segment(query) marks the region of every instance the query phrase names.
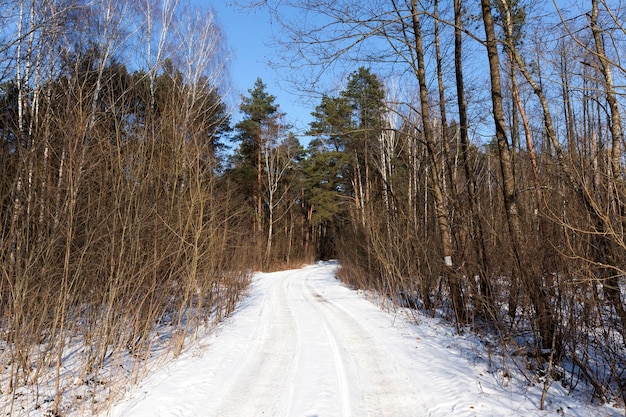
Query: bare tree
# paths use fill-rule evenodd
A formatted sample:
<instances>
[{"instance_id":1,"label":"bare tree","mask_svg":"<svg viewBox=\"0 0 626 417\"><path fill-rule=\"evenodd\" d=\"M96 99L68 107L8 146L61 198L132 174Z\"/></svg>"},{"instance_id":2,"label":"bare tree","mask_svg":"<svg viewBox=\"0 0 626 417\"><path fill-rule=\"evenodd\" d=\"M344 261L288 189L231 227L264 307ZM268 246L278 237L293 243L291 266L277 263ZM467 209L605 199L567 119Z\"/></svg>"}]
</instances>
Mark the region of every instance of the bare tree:
<instances>
[{"instance_id":1,"label":"bare tree","mask_svg":"<svg viewBox=\"0 0 626 417\"><path fill-rule=\"evenodd\" d=\"M507 137L502 101L502 95L500 75L500 67L492 12L489 0L481 0L483 22L486 36L486 45L489 61L491 84L491 95L496 135L499 153L500 169L503 181L503 195L512 247L521 283L527 286L532 303L535 310L535 317L541 336L541 348L552 350L554 338L558 330L547 296L542 284L521 251L522 233L518 204L518 199L513 166L511 150Z\"/></svg>"},{"instance_id":2,"label":"bare tree","mask_svg":"<svg viewBox=\"0 0 626 417\"><path fill-rule=\"evenodd\" d=\"M0 390L6 394L0 407L11 415L21 401L41 407L38 384L54 381L56 393L47 413L58 414L66 405L74 378L93 385L93 398L86 398L85 413L94 414L106 403L98 398L115 392L113 381L119 376L133 378L145 371L143 360L153 343L162 343L155 335L155 326L172 326L171 350L178 352L193 329L229 313L246 283L245 256L233 256L236 247L246 247L246 232L241 225L244 215L229 184L218 184L217 142L230 117L220 95L226 60L223 39L211 12L184 11L171 2L164 6L161 31L148 29L155 2L140 12L128 2L55 2L35 0L0 4L3 16L6 7L16 5L18 41L0 47L0 62L13 80L2 88L0 120L1 140L0 199L8 209L0 214L0 322L7 337L3 338L0 358L12 368L0 376ZM142 71L129 72L127 68L138 63L129 53L147 37L155 43ZM70 345L80 346L76 368L68 368L67 354ZM118 367L120 358L128 359L132 369ZM18 389L26 396L13 395Z\"/></svg>"},{"instance_id":3,"label":"bare tree","mask_svg":"<svg viewBox=\"0 0 626 417\"><path fill-rule=\"evenodd\" d=\"M272 254L275 230L275 225L281 218L289 213L294 202L290 199L294 178L289 173L293 169L300 145L294 137L289 135L279 116L267 126L264 133L267 137L261 151L263 156L264 186L265 191L264 198L268 213L267 226L267 235L265 253L265 263L267 267L272 259Z\"/></svg>"}]
</instances>

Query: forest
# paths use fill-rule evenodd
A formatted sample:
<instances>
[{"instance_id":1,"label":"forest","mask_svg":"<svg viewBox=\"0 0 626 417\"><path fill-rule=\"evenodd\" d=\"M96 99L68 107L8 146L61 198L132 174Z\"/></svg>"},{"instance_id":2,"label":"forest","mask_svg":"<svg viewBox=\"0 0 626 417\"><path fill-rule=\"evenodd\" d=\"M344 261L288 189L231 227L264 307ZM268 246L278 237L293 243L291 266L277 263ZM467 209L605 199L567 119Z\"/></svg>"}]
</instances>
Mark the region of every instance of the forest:
<instances>
[{"instance_id":1,"label":"forest","mask_svg":"<svg viewBox=\"0 0 626 417\"><path fill-rule=\"evenodd\" d=\"M460 332L474 331L491 337L502 355L523 356L528 370L569 386L585 384L593 388L595 401L626 403L626 171L624 126L626 67L621 59L626 43L625 10L622 4L599 0L580 5L519 0L433 0L341 1L329 0L267 1L255 7L266 7L281 25L283 61L315 101L313 121L305 132L296 131L260 77L234 106L243 117L234 123L228 98L229 46L213 11L178 1L142 0L7 0L0 3L0 293L0 394L17 398L25 387L46 383L54 385L53 409L61 411L66 391L76 377L97 391L108 379L141 377L144 357L158 345L176 354L199 329L229 315L245 291L251 271L280 269L328 258L340 261L339 278L352 287L374 291L392 303L446 319ZM69 370L63 363L69 355L81 355L80 368ZM323 87L319 81L325 77L334 87Z\"/></svg>"}]
</instances>

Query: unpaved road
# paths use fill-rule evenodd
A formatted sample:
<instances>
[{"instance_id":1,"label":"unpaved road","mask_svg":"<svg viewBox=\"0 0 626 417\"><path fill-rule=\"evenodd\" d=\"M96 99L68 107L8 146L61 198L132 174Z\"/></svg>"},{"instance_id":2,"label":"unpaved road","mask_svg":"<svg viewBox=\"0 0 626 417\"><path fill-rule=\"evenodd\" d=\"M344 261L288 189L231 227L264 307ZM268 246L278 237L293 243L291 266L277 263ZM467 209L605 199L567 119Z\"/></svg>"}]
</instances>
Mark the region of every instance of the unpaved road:
<instances>
[{"instance_id":1,"label":"unpaved road","mask_svg":"<svg viewBox=\"0 0 626 417\"><path fill-rule=\"evenodd\" d=\"M553 384L548 395L548 410L538 410L543 384L529 385L527 380L509 366L505 373L494 365L498 360L473 337L459 335L438 320L418 315L408 318L390 311L384 311L358 293L347 288L335 278L337 264L319 263L296 270L255 275L248 294L230 318L190 347L180 356L154 372L139 385L128 389L126 396L107 416L120 417L362 417L497 417L501 416L582 417L623 416L623 409L595 406L572 400L561 384Z\"/></svg>"},{"instance_id":2,"label":"unpaved road","mask_svg":"<svg viewBox=\"0 0 626 417\"><path fill-rule=\"evenodd\" d=\"M403 350L394 348L398 335L389 316L345 287L334 278L335 264L325 264L292 271L260 275L252 286L249 296L238 310L208 342L208 346L198 348L186 358L182 358L147 380L139 392L113 410L112 414L122 416L211 416L227 417L282 416L391 416L395 417L427 415L420 392L407 368L410 357L403 357Z\"/></svg>"},{"instance_id":3,"label":"unpaved road","mask_svg":"<svg viewBox=\"0 0 626 417\"><path fill-rule=\"evenodd\" d=\"M410 416L423 415L419 411L423 401L398 361L380 339L380 329L368 329L368 323L358 319L358 314L342 304L342 298L328 292L328 279L318 268L285 273L269 285L261 303L255 332L241 358L242 364L240 371L234 374L215 414L221 416L314 416L321 415L354 416Z\"/></svg>"}]
</instances>

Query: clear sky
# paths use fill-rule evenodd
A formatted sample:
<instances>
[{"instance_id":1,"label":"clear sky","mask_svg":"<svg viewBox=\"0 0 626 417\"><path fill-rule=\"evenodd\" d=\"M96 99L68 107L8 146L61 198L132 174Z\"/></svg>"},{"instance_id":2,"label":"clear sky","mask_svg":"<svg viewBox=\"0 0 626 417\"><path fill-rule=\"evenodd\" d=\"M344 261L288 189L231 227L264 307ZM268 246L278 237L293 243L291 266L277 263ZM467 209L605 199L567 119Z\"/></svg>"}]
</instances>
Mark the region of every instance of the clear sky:
<instances>
[{"instance_id":1,"label":"clear sky","mask_svg":"<svg viewBox=\"0 0 626 417\"><path fill-rule=\"evenodd\" d=\"M243 8L228 1L215 1L212 5L216 13L217 19L223 30L233 54L230 69L232 84L234 91L233 98L238 99L242 94L247 96L247 91L252 88L257 78L261 77L267 88L268 93L274 95L281 111L286 113L288 122L293 125L296 134L300 134L307 129L312 118L310 114L313 109L311 104L300 98L294 88L285 81L288 77L281 77L280 71L270 67L267 61L275 57L275 52L270 45L273 35L277 34L279 29L276 22L272 22L271 18L264 8ZM234 114L234 122L238 121L240 114ZM197 4L207 4L198 0ZM237 107L239 102L234 103Z\"/></svg>"}]
</instances>

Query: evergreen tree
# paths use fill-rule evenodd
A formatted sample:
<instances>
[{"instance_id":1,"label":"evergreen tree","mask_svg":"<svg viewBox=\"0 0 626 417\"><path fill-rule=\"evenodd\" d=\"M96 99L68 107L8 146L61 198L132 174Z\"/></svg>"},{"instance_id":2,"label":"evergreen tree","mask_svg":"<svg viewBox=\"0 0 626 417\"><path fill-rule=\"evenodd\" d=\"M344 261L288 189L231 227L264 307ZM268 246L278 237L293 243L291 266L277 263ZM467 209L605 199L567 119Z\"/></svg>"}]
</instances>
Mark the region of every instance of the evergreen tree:
<instances>
[{"instance_id":1,"label":"evergreen tree","mask_svg":"<svg viewBox=\"0 0 626 417\"><path fill-rule=\"evenodd\" d=\"M309 235L315 243L317 256L321 258L328 258L334 256L333 233L345 210L345 205L341 204L341 194L353 195L353 187L351 181L351 174L353 157L351 153L347 152L353 127L352 115L353 109L349 99L343 96L337 97L323 96L321 102L311 114L315 118L310 125L310 130L306 133L316 138L309 143L308 156L303 167L306 184L306 188L303 194L308 226L310 231Z\"/></svg>"},{"instance_id":2,"label":"evergreen tree","mask_svg":"<svg viewBox=\"0 0 626 417\"><path fill-rule=\"evenodd\" d=\"M380 135L383 124L384 105L384 93L383 86L376 75L366 68L361 67L349 76L346 90L340 93L350 102L352 110L352 129L347 144L346 151L352 159L352 172L351 179L354 190L355 205L361 224L365 223L365 206L370 200L372 185L371 165L373 144Z\"/></svg>"},{"instance_id":3,"label":"evergreen tree","mask_svg":"<svg viewBox=\"0 0 626 417\"><path fill-rule=\"evenodd\" d=\"M348 135L352 127L351 124L352 107L347 97L331 97L324 95L322 98L321 103L317 106L315 111L311 113L315 120L311 122L308 134L319 138L318 145L326 147L338 152L345 150Z\"/></svg>"},{"instance_id":4,"label":"evergreen tree","mask_svg":"<svg viewBox=\"0 0 626 417\"><path fill-rule=\"evenodd\" d=\"M240 142L236 157L238 179L244 191L250 196L255 207L255 231L262 232L262 169L263 161L262 148L268 139L264 134L279 115L278 106L275 102L275 96L271 95L266 91L266 86L260 77L256 79L253 89L248 90L249 96L243 96L240 108L244 115L244 119L235 125L236 133L235 140Z\"/></svg>"},{"instance_id":5,"label":"evergreen tree","mask_svg":"<svg viewBox=\"0 0 626 417\"><path fill-rule=\"evenodd\" d=\"M318 254L322 257L333 256L334 231L350 218L356 219L361 223L365 222L364 207L370 196L372 174L370 167L374 144L381 132L384 112L384 92L382 84L369 69L361 67L348 77L347 88L336 97L323 96L321 102L312 114L315 118L308 133L316 138L309 145L309 157L304 168L307 184L308 220L314 232L314 237L318 245ZM354 210L350 212L346 201L352 201Z\"/></svg>"},{"instance_id":6,"label":"evergreen tree","mask_svg":"<svg viewBox=\"0 0 626 417\"><path fill-rule=\"evenodd\" d=\"M382 125L382 117L385 107L383 86L377 76L371 72L369 68L361 67L349 76L346 90L341 93L342 96L349 100L353 111L354 127L360 130L367 132L370 136L377 133L376 130L380 129Z\"/></svg>"}]
</instances>

